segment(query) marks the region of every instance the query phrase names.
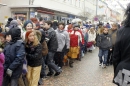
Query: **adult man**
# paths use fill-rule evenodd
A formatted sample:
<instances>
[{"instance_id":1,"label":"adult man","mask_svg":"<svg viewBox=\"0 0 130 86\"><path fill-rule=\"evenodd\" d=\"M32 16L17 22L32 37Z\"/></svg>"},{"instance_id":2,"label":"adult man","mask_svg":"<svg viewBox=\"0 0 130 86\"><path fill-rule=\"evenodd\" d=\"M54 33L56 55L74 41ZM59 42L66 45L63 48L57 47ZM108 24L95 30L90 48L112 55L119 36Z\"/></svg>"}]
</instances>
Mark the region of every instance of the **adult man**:
<instances>
[{"instance_id":1,"label":"adult man","mask_svg":"<svg viewBox=\"0 0 130 86\"><path fill-rule=\"evenodd\" d=\"M112 41L112 50L109 50L107 62L107 65L111 64L109 65L111 65L113 61L112 60L113 53L114 49L114 47L116 40L116 36L118 25L115 23L112 24L112 29L109 30L109 34L111 35Z\"/></svg>"}]
</instances>

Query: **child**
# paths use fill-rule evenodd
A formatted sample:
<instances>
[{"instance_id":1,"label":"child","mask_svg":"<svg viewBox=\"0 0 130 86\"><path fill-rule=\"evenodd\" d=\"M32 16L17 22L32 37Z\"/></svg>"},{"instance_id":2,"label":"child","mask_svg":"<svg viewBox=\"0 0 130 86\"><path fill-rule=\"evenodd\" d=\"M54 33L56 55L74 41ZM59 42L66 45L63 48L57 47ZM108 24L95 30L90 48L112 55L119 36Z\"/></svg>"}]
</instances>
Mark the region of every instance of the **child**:
<instances>
[{"instance_id":1,"label":"child","mask_svg":"<svg viewBox=\"0 0 130 86\"><path fill-rule=\"evenodd\" d=\"M4 75L3 86L8 86L9 83L11 83L11 86L18 86L18 78L19 80L21 73L22 75L23 61L25 56L25 52L24 43L21 39L21 32L20 28L16 27L11 29L10 29L8 33L9 38L8 42L9 41L11 42L7 43L9 44L5 46L4 51L5 58L4 69ZM11 41L10 41L10 37L11 37Z\"/></svg>"},{"instance_id":2,"label":"child","mask_svg":"<svg viewBox=\"0 0 130 86\"><path fill-rule=\"evenodd\" d=\"M103 30L103 34L101 34L98 38L98 39L97 43L98 41L97 45L99 48L99 56L98 54L99 58L99 62L100 60L99 66L101 66L103 62L103 69L104 68L106 68L107 60L108 56L108 52L110 48L110 51L112 46L111 37L108 33L108 28L104 28ZM104 56L104 61L103 61L102 56Z\"/></svg>"},{"instance_id":3,"label":"child","mask_svg":"<svg viewBox=\"0 0 130 86\"><path fill-rule=\"evenodd\" d=\"M41 69L42 63L42 46L39 41L35 32L36 31L29 30L31 31L27 31L25 36L26 48L25 46L26 51L27 55L26 53L26 57L28 64L28 68L27 77L29 84L29 86L37 86L38 84L38 83L40 76Z\"/></svg>"},{"instance_id":4,"label":"child","mask_svg":"<svg viewBox=\"0 0 130 86\"><path fill-rule=\"evenodd\" d=\"M3 77L4 71L4 66L3 68L4 61L4 57L5 59L3 52L2 53L2 48L0 48L0 86L2 86Z\"/></svg>"}]
</instances>

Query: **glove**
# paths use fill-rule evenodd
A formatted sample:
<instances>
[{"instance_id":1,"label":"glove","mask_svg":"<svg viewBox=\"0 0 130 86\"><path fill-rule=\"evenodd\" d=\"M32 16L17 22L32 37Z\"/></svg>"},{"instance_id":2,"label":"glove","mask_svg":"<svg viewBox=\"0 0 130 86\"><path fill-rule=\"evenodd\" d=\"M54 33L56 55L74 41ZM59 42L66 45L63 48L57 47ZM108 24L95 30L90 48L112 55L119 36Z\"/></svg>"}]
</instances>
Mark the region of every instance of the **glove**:
<instances>
[{"instance_id":1,"label":"glove","mask_svg":"<svg viewBox=\"0 0 130 86\"><path fill-rule=\"evenodd\" d=\"M7 75L11 77L12 75L12 73L13 71L9 69L8 68L6 72L7 74Z\"/></svg>"}]
</instances>

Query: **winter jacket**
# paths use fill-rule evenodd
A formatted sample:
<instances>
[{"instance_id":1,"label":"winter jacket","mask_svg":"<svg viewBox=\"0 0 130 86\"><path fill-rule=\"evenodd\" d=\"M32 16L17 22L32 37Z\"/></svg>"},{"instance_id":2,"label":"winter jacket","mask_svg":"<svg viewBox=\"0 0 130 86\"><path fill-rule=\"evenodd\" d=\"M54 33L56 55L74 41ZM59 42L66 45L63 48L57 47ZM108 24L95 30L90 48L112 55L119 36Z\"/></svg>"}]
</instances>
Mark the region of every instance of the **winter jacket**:
<instances>
[{"instance_id":1,"label":"winter jacket","mask_svg":"<svg viewBox=\"0 0 130 86\"><path fill-rule=\"evenodd\" d=\"M42 45L42 52L43 56L46 56L48 53L48 49L47 44L45 40L45 35L44 31L39 30L35 30L37 36L39 41Z\"/></svg>"},{"instance_id":2,"label":"winter jacket","mask_svg":"<svg viewBox=\"0 0 130 86\"><path fill-rule=\"evenodd\" d=\"M114 49L113 59L114 71L114 79L117 75L117 79L116 80L118 79L120 82L121 78L117 74L120 72L122 76L122 73L123 72L125 72L125 74L123 74L123 75L127 75L129 78L130 66L130 27L125 27L123 28L118 30L117 33L116 41ZM121 71L123 70L127 70L129 71Z\"/></svg>"},{"instance_id":3,"label":"winter jacket","mask_svg":"<svg viewBox=\"0 0 130 86\"><path fill-rule=\"evenodd\" d=\"M51 28L46 31L45 32L45 39L47 43L48 47L48 51L51 52L56 52L58 47L58 42L56 33L54 29L52 28Z\"/></svg>"},{"instance_id":4,"label":"winter jacket","mask_svg":"<svg viewBox=\"0 0 130 86\"><path fill-rule=\"evenodd\" d=\"M2 86L3 77L4 71L4 67L3 66L5 59L4 54L2 52L0 55L0 86Z\"/></svg>"},{"instance_id":5,"label":"winter jacket","mask_svg":"<svg viewBox=\"0 0 130 86\"><path fill-rule=\"evenodd\" d=\"M26 58L29 66L34 67L41 66L42 64L42 46L43 45L39 44L36 46L32 46L32 43L28 44L26 44L26 48L25 48L27 56L26 54Z\"/></svg>"},{"instance_id":6,"label":"winter jacket","mask_svg":"<svg viewBox=\"0 0 130 86\"><path fill-rule=\"evenodd\" d=\"M58 47L57 51L60 52L62 52L66 44L66 49L69 49L70 47L70 40L68 32L64 30L62 31L61 31L57 29L56 31L55 29L58 41Z\"/></svg>"},{"instance_id":7,"label":"winter jacket","mask_svg":"<svg viewBox=\"0 0 130 86\"><path fill-rule=\"evenodd\" d=\"M112 47L111 36L108 34L101 34L98 39L97 44L97 46L101 49L107 50L111 48Z\"/></svg>"},{"instance_id":8,"label":"winter jacket","mask_svg":"<svg viewBox=\"0 0 130 86\"><path fill-rule=\"evenodd\" d=\"M25 49L24 44L22 40L18 40L14 43L12 42L8 43L8 46L7 44L5 48L4 48L5 62L4 66L5 72L6 75L6 71L8 68L13 71L12 76L10 77L15 78L19 78L22 73L23 63L25 55Z\"/></svg>"},{"instance_id":9,"label":"winter jacket","mask_svg":"<svg viewBox=\"0 0 130 86\"><path fill-rule=\"evenodd\" d=\"M112 42L112 46L114 47L116 40L116 36L117 30L114 30L110 29L109 32L110 36L111 34Z\"/></svg>"},{"instance_id":10,"label":"winter jacket","mask_svg":"<svg viewBox=\"0 0 130 86\"><path fill-rule=\"evenodd\" d=\"M95 41L96 37L96 31L93 35L89 30L88 32L88 42L90 42Z\"/></svg>"}]
</instances>

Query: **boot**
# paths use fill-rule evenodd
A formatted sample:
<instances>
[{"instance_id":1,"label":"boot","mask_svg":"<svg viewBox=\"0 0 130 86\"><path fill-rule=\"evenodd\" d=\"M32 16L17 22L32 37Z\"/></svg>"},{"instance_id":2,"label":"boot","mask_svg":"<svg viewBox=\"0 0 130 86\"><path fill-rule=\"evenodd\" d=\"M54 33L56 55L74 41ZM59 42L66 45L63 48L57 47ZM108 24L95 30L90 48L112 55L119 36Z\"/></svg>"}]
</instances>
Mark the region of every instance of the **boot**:
<instances>
[{"instance_id":1,"label":"boot","mask_svg":"<svg viewBox=\"0 0 130 86\"><path fill-rule=\"evenodd\" d=\"M73 67L73 62L69 62L69 65L72 69Z\"/></svg>"}]
</instances>

